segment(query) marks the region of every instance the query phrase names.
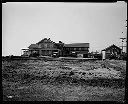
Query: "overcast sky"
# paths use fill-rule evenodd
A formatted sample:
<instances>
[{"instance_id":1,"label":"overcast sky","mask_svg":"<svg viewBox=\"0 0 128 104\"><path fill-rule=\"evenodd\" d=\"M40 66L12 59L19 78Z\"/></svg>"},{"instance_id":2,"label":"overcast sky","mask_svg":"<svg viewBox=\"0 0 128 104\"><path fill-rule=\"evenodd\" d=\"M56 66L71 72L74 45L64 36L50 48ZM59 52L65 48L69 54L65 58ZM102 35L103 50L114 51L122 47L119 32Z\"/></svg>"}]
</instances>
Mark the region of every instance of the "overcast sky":
<instances>
[{"instance_id":1,"label":"overcast sky","mask_svg":"<svg viewBox=\"0 0 128 104\"><path fill-rule=\"evenodd\" d=\"M8 55L21 55L21 49L26 48L31 44L34 44L44 38L49 38L53 41L56 42L61 41L65 43L90 43L90 52L98 50L99 51L113 44L118 45L116 46L121 46L121 40L118 38L125 37L126 37L126 27L125 29L126 24L125 20L127 19L127 5L125 2L109 3L62 3L64 2L58 3L51 2L47 3L47 2L43 3L39 2L40 3L31 3L9 2L11 3L2 4L2 54L3 56Z\"/></svg>"}]
</instances>

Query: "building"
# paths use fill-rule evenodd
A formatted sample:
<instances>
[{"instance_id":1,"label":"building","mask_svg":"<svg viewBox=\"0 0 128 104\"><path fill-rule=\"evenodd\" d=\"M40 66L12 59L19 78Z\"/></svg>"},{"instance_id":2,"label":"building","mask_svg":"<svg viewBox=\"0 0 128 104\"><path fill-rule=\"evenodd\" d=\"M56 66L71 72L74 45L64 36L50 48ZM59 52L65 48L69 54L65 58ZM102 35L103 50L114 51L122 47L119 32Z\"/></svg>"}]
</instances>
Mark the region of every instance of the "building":
<instances>
[{"instance_id":1,"label":"building","mask_svg":"<svg viewBox=\"0 0 128 104\"><path fill-rule=\"evenodd\" d=\"M57 49L56 43L50 40L50 37L49 39L45 38L43 39L37 43L36 44L32 44L27 48L29 49L22 49L24 52L25 54L27 50L29 56L35 56L33 55L44 56L50 56L55 52L59 52L60 50L61 49Z\"/></svg>"},{"instance_id":2,"label":"building","mask_svg":"<svg viewBox=\"0 0 128 104\"><path fill-rule=\"evenodd\" d=\"M109 59L114 58L114 59L120 57L121 53L121 49L115 45L114 44L102 50L102 55L104 52L104 57L105 59Z\"/></svg>"},{"instance_id":3,"label":"building","mask_svg":"<svg viewBox=\"0 0 128 104\"><path fill-rule=\"evenodd\" d=\"M37 43L36 44L32 44L27 48L29 49L22 49L23 51L23 55L28 56L35 56L33 55L38 56L64 56L79 57L88 57L89 47L89 43L80 43L64 44L63 42L59 41L59 43L56 43L50 40L50 37L49 39L45 38L43 39Z\"/></svg>"},{"instance_id":4,"label":"building","mask_svg":"<svg viewBox=\"0 0 128 104\"><path fill-rule=\"evenodd\" d=\"M64 44L63 51L64 49L63 54L65 56L69 56L76 57L80 57L87 58L88 57L89 49L89 43L73 43L71 44Z\"/></svg>"}]
</instances>

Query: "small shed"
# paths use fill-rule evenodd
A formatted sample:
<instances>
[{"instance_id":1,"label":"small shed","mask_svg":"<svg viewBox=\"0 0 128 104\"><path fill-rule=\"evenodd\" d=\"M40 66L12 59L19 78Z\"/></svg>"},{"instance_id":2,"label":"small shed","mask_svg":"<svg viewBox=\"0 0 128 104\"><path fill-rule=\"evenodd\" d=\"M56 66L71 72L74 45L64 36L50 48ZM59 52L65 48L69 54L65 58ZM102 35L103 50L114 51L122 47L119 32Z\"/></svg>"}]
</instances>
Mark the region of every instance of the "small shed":
<instances>
[{"instance_id":1,"label":"small shed","mask_svg":"<svg viewBox=\"0 0 128 104\"><path fill-rule=\"evenodd\" d=\"M104 51L105 53L104 52L105 59L115 59L119 57L121 53L121 50L123 49L121 49L115 45L114 44L102 50L102 54Z\"/></svg>"}]
</instances>

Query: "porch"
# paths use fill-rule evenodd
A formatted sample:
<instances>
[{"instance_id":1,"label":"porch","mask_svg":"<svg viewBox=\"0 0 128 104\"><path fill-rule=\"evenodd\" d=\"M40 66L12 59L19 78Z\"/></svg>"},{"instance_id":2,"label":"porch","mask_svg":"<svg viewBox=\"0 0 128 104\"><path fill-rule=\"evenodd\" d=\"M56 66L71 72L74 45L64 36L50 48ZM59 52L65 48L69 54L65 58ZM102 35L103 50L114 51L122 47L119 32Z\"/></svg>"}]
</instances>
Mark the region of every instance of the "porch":
<instances>
[{"instance_id":1,"label":"porch","mask_svg":"<svg viewBox=\"0 0 128 104\"><path fill-rule=\"evenodd\" d=\"M35 53L39 55L40 56L52 56L54 52L60 53L60 50L58 49L22 49L21 51L21 55L26 56L24 55L28 56L32 54L36 54Z\"/></svg>"}]
</instances>

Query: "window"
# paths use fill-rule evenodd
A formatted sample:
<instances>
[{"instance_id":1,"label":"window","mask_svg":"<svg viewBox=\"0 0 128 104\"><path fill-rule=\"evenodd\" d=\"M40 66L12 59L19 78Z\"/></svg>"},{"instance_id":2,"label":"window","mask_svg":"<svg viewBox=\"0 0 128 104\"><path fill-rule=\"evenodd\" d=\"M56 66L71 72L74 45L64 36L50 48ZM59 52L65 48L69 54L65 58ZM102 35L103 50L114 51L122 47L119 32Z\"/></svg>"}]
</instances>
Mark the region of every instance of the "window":
<instances>
[{"instance_id":1,"label":"window","mask_svg":"<svg viewBox=\"0 0 128 104\"><path fill-rule=\"evenodd\" d=\"M41 44L39 44L40 49L41 48Z\"/></svg>"},{"instance_id":2,"label":"window","mask_svg":"<svg viewBox=\"0 0 128 104\"><path fill-rule=\"evenodd\" d=\"M44 48L44 44L41 44L41 48Z\"/></svg>"},{"instance_id":3,"label":"window","mask_svg":"<svg viewBox=\"0 0 128 104\"><path fill-rule=\"evenodd\" d=\"M44 47L47 48L47 44L44 44Z\"/></svg>"},{"instance_id":4,"label":"window","mask_svg":"<svg viewBox=\"0 0 128 104\"><path fill-rule=\"evenodd\" d=\"M89 49L85 47L82 49L87 50Z\"/></svg>"},{"instance_id":5,"label":"window","mask_svg":"<svg viewBox=\"0 0 128 104\"><path fill-rule=\"evenodd\" d=\"M47 44L47 48L50 48L50 44Z\"/></svg>"},{"instance_id":6,"label":"window","mask_svg":"<svg viewBox=\"0 0 128 104\"><path fill-rule=\"evenodd\" d=\"M78 49L81 50L81 48Z\"/></svg>"},{"instance_id":7,"label":"window","mask_svg":"<svg viewBox=\"0 0 128 104\"><path fill-rule=\"evenodd\" d=\"M50 44L50 48L54 47L53 46L53 44Z\"/></svg>"}]
</instances>

